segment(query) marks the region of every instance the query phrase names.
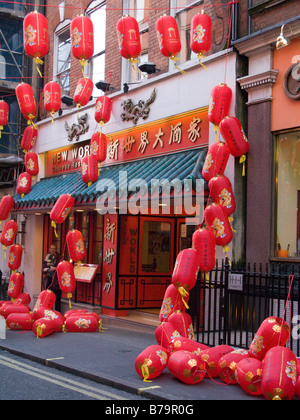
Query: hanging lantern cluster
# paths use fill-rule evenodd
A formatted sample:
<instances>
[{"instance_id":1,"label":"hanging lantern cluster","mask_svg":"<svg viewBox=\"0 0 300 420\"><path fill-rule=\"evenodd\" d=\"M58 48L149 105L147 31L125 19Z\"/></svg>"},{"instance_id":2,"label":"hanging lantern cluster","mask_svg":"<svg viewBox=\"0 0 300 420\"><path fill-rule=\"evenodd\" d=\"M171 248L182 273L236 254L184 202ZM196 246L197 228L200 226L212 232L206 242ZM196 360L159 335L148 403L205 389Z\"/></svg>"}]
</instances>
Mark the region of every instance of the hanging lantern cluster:
<instances>
[{"instance_id":1,"label":"hanging lantern cluster","mask_svg":"<svg viewBox=\"0 0 300 420\"><path fill-rule=\"evenodd\" d=\"M141 52L141 48L140 33L138 24L135 18L128 16L124 16L118 20L116 27L118 41L120 53L124 58L129 60L134 70L137 70L134 65L138 62L138 57Z\"/></svg>"},{"instance_id":2,"label":"hanging lantern cluster","mask_svg":"<svg viewBox=\"0 0 300 420\"><path fill-rule=\"evenodd\" d=\"M61 88L59 84L53 81L47 83L44 87L44 108L50 113L52 120L52 124L53 122L53 118L55 113L59 111L61 107Z\"/></svg>"},{"instance_id":3,"label":"hanging lantern cluster","mask_svg":"<svg viewBox=\"0 0 300 420\"><path fill-rule=\"evenodd\" d=\"M24 131L21 142L21 146L23 149L23 150L25 153L29 151L30 150L32 150L36 142L38 135L38 131L36 127L32 126L27 126Z\"/></svg>"},{"instance_id":4,"label":"hanging lantern cluster","mask_svg":"<svg viewBox=\"0 0 300 420\"><path fill-rule=\"evenodd\" d=\"M35 120L37 113L37 107L35 98L33 92L32 88L29 84L21 82L16 88L15 91L20 110L25 120L27 120L28 125L32 124L33 125L34 125L33 120Z\"/></svg>"},{"instance_id":5,"label":"hanging lantern cluster","mask_svg":"<svg viewBox=\"0 0 300 420\"><path fill-rule=\"evenodd\" d=\"M1 131L3 130L4 126L8 124L9 109L9 105L3 100L0 100L0 139L1 137Z\"/></svg>"},{"instance_id":6,"label":"hanging lantern cluster","mask_svg":"<svg viewBox=\"0 0 300 420\"><path fill-rule=\"evenodd\" d=\"M81 15L74 18L71 22L70 26L71 46L71 50L72 54L75 58L79 60L82 68L83 77L85 78L83 67L87 64L87 60L91 59L93 55L94 51L94 33L93 22L89 17Z\"/></svg>"},{"instance_id":7,"label":"hanging lantern cluster","mask_svg":"<svg viewBox=\"0 0 300 420\"><path fill-rule=\"evenodd\" d=\"M202 59L205 58L205 54L211 49L211 43L212 33L211 35L212 27L212 21L210 17L203 12L194 16L191 21L191 28L190 45L191 51L198 55L199 62L205 69L205 67L202 63Z\"/></svg>"},{"instance_id":8,"label":"hanging lantern cluster","mask_svg":"<svg viewBox=\"0 0 300 420\"><path fill-rule=\"evenodd\" d=\"M78 82L74 93L73 100L79 110L80 107L87 105L92 95L94 85L92 80L88 78L81 78Z\"/></svg>"},{"instance_id":9,"label":"hanging lantern cluster","mask_svg":"<svg viewBox=\"0 0 300 420\"><path fill-rule=\"evenodd\" d=\"M50 213L51 225L54 228L55 236L58 237L56 230L56 224L60 224L64 222L72 209L74 206L74 201L73 197L69 194L62 194L58 199L55 204Z\"/></svg>"},{"instance_id":10,"label":"hanging lantern cluster","mask_svg":"<svg viewBox=\"0 0 300 420\"><path fill-rule=\"evenodd\" d=\"M81 161L82 178L83 182L87 184L89 188L94 182L96 182L98 179L99 172L98 167L98 161L95 155L91 154L84 157Z\"/></svg>"}]
</instances>

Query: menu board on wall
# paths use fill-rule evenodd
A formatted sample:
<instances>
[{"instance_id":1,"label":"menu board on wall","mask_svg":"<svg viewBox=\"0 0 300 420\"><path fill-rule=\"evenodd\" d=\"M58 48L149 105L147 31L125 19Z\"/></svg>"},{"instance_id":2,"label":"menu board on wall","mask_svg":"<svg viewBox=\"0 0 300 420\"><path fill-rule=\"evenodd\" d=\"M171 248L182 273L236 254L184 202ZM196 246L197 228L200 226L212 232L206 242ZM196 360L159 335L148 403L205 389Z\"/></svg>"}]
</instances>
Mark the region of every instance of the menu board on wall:
<instances>
[{"instance_id":1,"label":"menu board on wall","mask_svg":"<svg viewBox=\"0 0 300 420\"><path fill-rule=\"evenodd\" d=\"M81 282L92 283L95 277L98 267L98 265L92 264L81 264L80 266L74 265L74 270L75 280Z\"/></svg>"}]
</instances>

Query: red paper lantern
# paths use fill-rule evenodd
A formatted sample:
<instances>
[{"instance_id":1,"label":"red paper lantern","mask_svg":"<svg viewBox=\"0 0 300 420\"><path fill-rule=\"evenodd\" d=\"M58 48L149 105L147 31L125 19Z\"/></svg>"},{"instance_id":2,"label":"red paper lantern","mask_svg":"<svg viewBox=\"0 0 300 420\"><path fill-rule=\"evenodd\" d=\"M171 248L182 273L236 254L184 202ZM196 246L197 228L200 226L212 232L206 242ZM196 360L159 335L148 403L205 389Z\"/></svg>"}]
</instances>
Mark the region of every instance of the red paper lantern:
<instances>
[{"instance_id":1,"label":"red paper lantern","mask_svg":"<svg viewBox=\"0 0 300 420\"><path fill-rule=\"evenodd\" d=\"M32 179L33 178L39 173L39 168L38 155L34 152L29 152L27 153L26 153L24 158L25 164L25 168L27 173L31 175Z\"/></svg>"},{"instance_id":2,"label":"red paper lantern","mask_svg":"<svg viewBox=\"0 0 300 420\"><path fill-rule=\"evenodd\" d=\"M179 311L176 311L171 314L168 319L168 322L172 323L181 336L184 337L188 338L192 340L194 339L194 334L193 323L191 317L188 313Z\"/></svg>"},{"instance_id":3,"label":"red paper lantern","mask_svg":"<svg viewBox=\"0 0 300 420\"><path fill-rule=\"evenodd\" d=\"M168 368L171 374L183 382L187 384L193 385L199 383L204 379L206 372L205 366L205 362L197 354L191 353L187 351L180 350L170 355L168 363Z\"/></svg>"},{"instance_id":4,"label":"red paper lantern","mask_svg":"<svg viewBox=\"0 0 300 420\"><path fill-rule=\"evenodd\" d=\"M277 345L284 346L287 342L290 336L290 329L288 324L279 317L267 317L262 323L257 331L253 340L249 347L250 355L262 361L268 350Z\"/></svg>"},{"instance_id":5,"label":"red paper lantern","mask_svg":"<svg viewBox=\"0 0 300 420\"><path fill-rule=\"evenodd\" d=\"M55 332L56 326L56 325L55 321L49 318L44 317L39 319L35 321L32 327L32 330L34 334L35 334L37 338L42 338L50 335Z\"/></svg>"},{"instance_id":6,"label":"red paper lantern","mask_svg":"<svg viewBox=\"0 0 300 420\"><path fill-rule=\"evenodd\" d=\"M33 93L32 87L28 84L24 83L20 83L16 88L15 91L19 106L24 118L28 121L28 125L29 124L35 119L37 110L36 103Z\"/></svg>"},{"instance_id":7,"label":"red paper lantern","mask_svg":"<svg viewBox=\"0 0 300 420\"><path fill-rule=\"evenodd\" d=\"M208 272L212 270L215 266L216 261L215 252L215 236L212 230L204 228L199 228L193 233L192 240L192 246L198 254L199 269L204 272Z\"/></svg>"},{"instance_id":8,"label":"red paper lantern","mask_svg":"<svg viewBox=\"0 0 300 420\"><path fill-rule=\"evenodd\" d=\"M69 316L81 314L88 314L89 312L88 310L82 309L71 309L67 311L64 314L65 319L67 319Z\"/></svg>"},{"instance_id":9,"label":"red paper lantern","mask_svg":"<svg viewBox=\"0 0 300 420\"><path fill-rule=\"evenodd\" d=\"M166 349L168 349L171 341L175 338L179 337L181 336L179 332L173 324L168 321L161 323L156 329L155 332L155 336L157 343Z\"/></svg>"},{"instance_id":10,"label":"red paper lantern","mask_svg":"<svg viewBox=\"0 0 300 420\"><path fill-rule=\"evenodd\" d=\"M55 303L56 297L53 291L52 291L48 289L43 291L42 291L39 295L34 307L33 312L34 313L41 306L47 309L52 309Z\"/></svg>"},{"instance_id":11,"label":"red paper lantern","mask_svg":"<svg viewBox=\"0 0 300 420\"><path fill-rule=\"evenodd\" d=\"M102 162L106 160L107 152L107 139L105 135L101 132L97 132L92 135L92 137L90 143L90 154L94 156L95 156L98 162L98 166L100 166L101 162Z\"/></svg>"},{"instance_id":12,"label":"red paper lantern","mask_svg":"<svg viewBox=\"0 0 300 420\"><path fill-rule=\"evenodd\" d=\"M170 353L170 354L176 351L181 350L188 351L197 355L199 355L202 351L207 350L210 348L208 346L185 337L178 337L171 340L171 341L168 349Z\"/></svg>"},{"instance_id":13,"label":"red paper lantern","mask_svg":"<svg viewBox=\"0 0 300 420\"><path fill-rule=\"evenodd\" d=\"M86 60L92 58L94 51L94 35L93 22L89 17L81 15L74 18L71 22L70 28L71 40L71 52L75 58L79 59L82 67L86 64Z\"/></svg>"},{"instance_id":14,"label":"red paper lantern","mask_svg":"<svg viewBox=\"0 0 300 420\"><path fill-rule=\"evenodd\" d=\"M190 248L181 251L177 256L174 269L172 276L172 284L177 288L181 295L183 300L183 303L187 306L185 299L188 295L187 292L191 290L195 285L197 278L199 269L198 254L194 249Z\"/></svg>"},{"instance_id":15,"label":"red paper lantern","mask_svg":"<svg viewBox=\"0 0 300 420\"><path fill-rule=\"evenodd\" d=\"M36 320L42 318L47 318L52 320L53 322L55 332L58 332L63 331L63 328L65 320L64 316L59 312L54 310L48 309L42 306L38 307L33 314L33 319Z\"/></svg>"},{"instance_id":16,"label":"red paper lantern","mask_svg":"<svg viewBox=\"0 0 300 420\"><path fill-rule=\"evenodd\" d=\"M202 171L202 175L204 179L208 182L212 177L219 175L223 175L230 155L230 151L228 147L225 143L221 142L216 142L209 146L209 148L205 160Z\"/></svg>"},{"instance_id":17,"label":"red paper lantern","mask_svg":"<svg viewBox=\"0 0 300 420\"><path fill-rule=\"evenodd\" d=\"M141 54L141 48L140 33L138 24L135 18L128 16L124 16L118 20L116 27L119 47L121 55L126 59L128 59L131 64L137 63L138 61L137 57Z\"/></svg>"},{"instance_id":18,"label":"red paper lantern","mask_svg":"<svg viewBox=\"0 0 300 420\"><path fill-rule=\"evenodd\" d=\"M174 17L165 15L159 18L156 23L156 30L160 51L165 57L168 57L175 62L178 58L176 56L180 53L181 49L181 44L179 31L177 23Z\"/></svg>"},{"instance_id":19,"label":"red paper lantern","mask_svg":"<svg viewBox=\"0 0 300 420\"><path fill-rule=\"evenodd\" d=\"M6 220L9 216L10 213L13 208L15 203L14 198L9 195L5 195L7 196L3 196L0 202L0 220L2 221Z\"/></svg>"},{"instance_id":20,"label":"red paper lantern","mask_svg":"<svg viewBox=\"0 0 300 420\"><path fill-rule=\"evenodd\" d=\"M203 13L194 16L191 21L191 28L190 47L193 52L197 54L200 64L202 59L206 57L204 54L208 52L211 48L211 44L212 34L211 35L212 27L212 22L211 17Z\"/></svg>"},{"instance_id":21,"label":"red paper lantern","mask_svg":"<svg viewBox=\"0 0 300 420\"><path fill-rule=\"evenodd\" d=\"M72 294L76 288L76 284L73 265L69 262L64 260L57 265L57 273L59 284L59 286L62 292L67 293L67 297L69 300L70 308L71 306L71 302Z\"/></svg>"},{"instance_id":22,"label":"red paper lantern","mask_svg":"<svg viewBox=\"0 0 300 420\"><path fill-rule=\"evenodd\" d=\"M222 175L218 175L218 176L211 178L208 184L210 192L211 198L213 202L222 206L227 216L229 216L234 212L236 208L236 204L234 195L230 181L226 176Z\"/></svg>"},{"instance_id":23,"label":"red paper lantern","mask_svg":"<svg viewBox=\"0 0 300 420\"><path fill-rule=\"evenodd\" d=\"M159 345L150 345L138 355L135 361L135 369L137 373L145 382L150 381L155 378L159 376L167 366L168 362L169 354L166 349Z\"/></svg>"},{"instance_id":24,"label":"red paper lantern","mask_svg":"<svg viewBox=\"0 0 300 420\"><path fill-rule=\"evenodd\" d=\"M50 114L52 118L52 123L54 114L60 110L61 106L61 88L59 84L53 81L47 83L44 87L44 107Z\"/></svg>"},{"instance_id":25,"label":"red paper lantern","mask_svg":"<svg viewBox=\"0 0 300 420\"><path fill-rule=\"evenodd\" d=\"M13 244L9 249L8 255L8 259L7 264L9 269L10 268L13 272L19 268L21 264L22 258L23 249L21 245L15 244Z\"/></svg>"},{"instance_id":26,"label":"red paper lantern","mask_svg":"<svg viewBox=\"0 0 300 420\"><path fill-rule=\"evenodd\" d=\"M25 53L29 56L33 58L36 64L43 64L41 58L47 55L49 48L48 23L46 17L38 12L34 11L26 15L23 21L24 43L24 47Z\"/></svg>"},{"instance_id":27,"label":"red paper lantern","mask_svg":"<svg viewBox=\"0 0 300 420\"><path fill-rule=\"evenodd\" d=\"M225 84L219 84L212 89L208 113L208 118L211 123L214 124L214 129L216 130L220 123L229 113L231 103L232 95L232 90Z\"/></svg>"},{"instance_id":28,"label":"red paper lantern","mask_svg":"<svg viewBox=\"0 0 300 420\"><path fill-rule=\"evenodd\" d=\"M173 312L178 310L183 311L186 309L184 304L183 303L181 295L177 287L176 287L172 284L170 284L167 288L164 296L162 305L160 310L159 317L160 322L166 321L168 318ZM188 295L185 299L186 302L188 302Z\"/></svg>"},{"instance_id":29,"label":"red paper lantern","mask_svg":"<svg viewBox=\"0 0 300 420\"><path fill-rule=\"evenodd\" d=\"M20 293L17 297L13 303L15 305L29 305L31 301L31 298L29 294L27 293Z\"/></svg>"},{"instance_id":30,"label":"red paper lantern","mask_svg":"<svg viewBox=\"0 0 300 420\"><path fill-rule=\"evenodd\" d=\"M28 331L32 330L33 325L34 321L33 315L30 311L26 313L12 313L7 316L6 320L6 324L9 329L14 330L21 330Z\"/></svg>"},{"instance_id":31,"label":"red paper lantern","mask_svg":"<svg viewBox=\"0 0 300 420\"><path fill-rule=\"evenodd\" d=\"M96 121L102 126L110 120L112 108L112 102L110 98L106 96L101 96L97 98L95 106L95 114L94 116Z\"/></svg>"},{"instance_id":32,"label":"red paper lantern","mask_svg":"<svg viewBox=\"0 0 300 420\"><path fill-rule=\"evenodd\" d=\"M16 272L11 274L8 287L7 293L13 301L22 293L24 284L24 276L20 273Z\"/></svg>"},{"instance_id":33,"label":"red paper lantern","mask_svg":"<svg viewBox=\"0 0 300 420\"><path fill-rule=\"evenodd\" d=\"M29 126L25 128L22 138L21 145L21 146L24 150L25 153L33 148L36 141L38 134L38 129L32 126Z\"/></svg>"},{"instance_id":34,"label":"red paper lantern","mask_svg":"<svg viewBox=\"0 0 300 420\"><path fill-rule=\"evenodd\" d=\"M71 259L79 265L80 265L82 260L85 258L86 254L83 238L81 232L75 229L68 231L66 238L67 245L69 253Z\"/></svg>"},{"instance_id":35,"label":"red paper lantern","mask_svg":"<svg viewBox=\"0 0 300 420\"><path fill-rule=\"evenodd\" d=\"M93 155L88 155L84 157L83 157L81 161L82 177L83 182L87 184L89 188L94 182L98 181L99 173L98 166L98 162L95 156Z\"/></svg>"},{"instance_id":36,"label":"red paper lantern","mask_svg":"<svg viewBox=\"0 0 300 420\"><path fill-rule=\"evenodd\" d=\"M213 230L215 237L216 245L222 246L225 253L228 249L228 244L232 241L233 237L233 232L230 223L226 214L222 206L214 203L206 207L204 211L204 215L205 221L207 226Z\"/></svg>"},{"instance_id":37,"label":"red paper lantern","mask_svg":"<svg viewBox=\"0 0 300 420\"><path fill-rule=\"evenodd\" d=\"M16 222L12 220L8 220L10 221L6 221L3 227L3 228L0 239L1 244L5 247L10 246L13 244L14 240L18 230L18 226Z\"/></svg>"},{"instance_id":38,"label":"red paper lantern","mask_svg":"<svg viewBox=\"0 0 300 420\"><path fill-rule=\"evenodd\" d=\"M4 316L5 311L8 306L12 306L13 304L13 302L11 301L6 301L2 303L0 309L0 316L1 316L5 317Z\"/></svg>"},{"instance_id":39,"label":"red paper lantern","mask_svg":"<svg viewBox=\"0 0 300 420\"><path fill-rule=\"evenodd\" d=\"M295 354L288 348L280 346L277 346L270 349L264 357L262 371L262 382L261 386L264 397L269 400L292 400L294 396L296 389L297 374L296 371L297 360Z\"/></svg>"},{"instance_id":40,"label":"red paper lantern","mask_svg":"<svg viewBox=\"0 0 300 420\"><path fill-rule=\"evenodd\" d=\"M8 124L9 106L5 101L1 100L0 101L0 139L1 137L1 131L3 130L4 126Z\"/></svg>"},{"instance_id":41,"label":"red paper lantern","mask_svg":"<svg viewBox=\"0 0 300 420\"><path fill-rule=\"evenodd\" d=\"M87 105L92 95L94 85L92 80L88 78L82 78L78 81L73 98L74 103L76 103L77 108L81 108L83 106Z\"/></svg>"},{"instance_id":42,"label":"red paper lantern","mask_svg":"<svg viewBox=\"0 0 300 420\"><path fill-rule=\"evenodd\" d=\"M241 360L237 363L235 371L235 377L238 383L244 391L251 395L257 396L262 394L261 386L262 376L262 362L256 359L250 357Z\"/></svg>"},{"instance_id":43,"label":"red paper lantern","mask_svg":"<svg viewBox=\"0 0 300 420\"><path fill-rule=\"evenodd\" d=\"M209 377L214 377L218 376L218 363L221 357L230 352L234 351L234 350L231 346L225 345L220 345L208 349L201 352L200 356L202 360L206 362L206 370Z\"/></svg>"},{"instance_id":44,"label":"red paper lantern","mask_svg":"<svg viewBox=\"0 0 300 420\"><path fill-rule=\"evenodd\" d=\"M73 197L69 194L62 194L58 199L55 204L50 213L51 225L54 229L56 237L58 236L56 232L56 224L60 224L64 222L72 209L74 205L74 201Z\"/></svg>"},{"instance_id":45,"label":"red paper lantern","mask_svg":"<svg viewBox=\"0 0 300 420\"><path fill-rule=\"evenodd\" d=\"M20 304L21 305L17 305L11 304L13 305L6 306L3 312L3 316L4 316L6 320L7 318L10 314L30 313L30 309L28 305Z\"/></svg>"},{"instance_id":46,"label":"red paper lantern","mask_svg":"<svg viewBox=\"0 0 300 420\"><path fill-rule=\"evenodd\" d=\"M218 374L221 379L226 383L229 384L233 384L237 383L236 377L235 376L235 372L237 363L246 358L249 358L249 351L245 350L239 349L226 354L219 359L218 364Z\"/></svg>"},{"instance_id":47,"label":"red paper lantern","mask_svg":"<svg viewBox=\"0 0 300 420\"><path fill-rule=\"evenodd\" d=\"M100 330L100 324L96 316L92 315L88 313L89 314L82 314L72 315L68 317L65 321L64 325L65 329L69 332L96 332Z\"/></svg>"},{"instance_id":48,"label":"red paper lantern","mask_svg":"<svg viewBox=\"0 0 300 420\"><path fill-rule=\"evenodd\" d=\"M31 187L32 179L31 175L27 172L24 172L19 175L17 185L17 192L22 198L31 191Z\"/></svg>"}]
</instances>

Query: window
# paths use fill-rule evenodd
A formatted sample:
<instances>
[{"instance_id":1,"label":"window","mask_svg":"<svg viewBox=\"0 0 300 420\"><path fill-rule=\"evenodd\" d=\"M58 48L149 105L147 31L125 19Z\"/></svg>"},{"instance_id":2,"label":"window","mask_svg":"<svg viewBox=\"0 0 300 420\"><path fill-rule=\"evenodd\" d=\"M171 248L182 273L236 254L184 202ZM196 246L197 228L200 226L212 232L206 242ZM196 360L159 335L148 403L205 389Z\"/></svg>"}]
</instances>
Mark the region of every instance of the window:
<instances>
[{"instance_id":1,"label":"window","mask_svg":"<svg viewBox=\"0 0 300 420\"><path fill-rule=\"evenodd\" d=\"M282 134L277 136L276 177L276 203L277 213L275 246L275 256L280 257L300 258L300 130Z\"/></svg>"},{"instance_id":2,"label":"window","mask_svg":"<svg viewBox=\"0 0 300 420\"><path fill-rule=\"evenodd\" d=\"M55 33L54 60L53 70L54 72L54 77L60 85L62 95L69 95L70 89L70 74L71 52L70 25L70 22L65 22L58 26L62 29L57 29Z\"/></svg>"},{"instance_id":3,"label":"window","mask_svg":"<svg viewBox=\"0 0 300 420\"><path fill-rule=\"evenodd\" d=\"M145 273L151 272L164 273L168 273L170 269L171 235L171 223L156 221L146 221L143 223L142 256L142 272Z\"/></svg>"}]
</instances>

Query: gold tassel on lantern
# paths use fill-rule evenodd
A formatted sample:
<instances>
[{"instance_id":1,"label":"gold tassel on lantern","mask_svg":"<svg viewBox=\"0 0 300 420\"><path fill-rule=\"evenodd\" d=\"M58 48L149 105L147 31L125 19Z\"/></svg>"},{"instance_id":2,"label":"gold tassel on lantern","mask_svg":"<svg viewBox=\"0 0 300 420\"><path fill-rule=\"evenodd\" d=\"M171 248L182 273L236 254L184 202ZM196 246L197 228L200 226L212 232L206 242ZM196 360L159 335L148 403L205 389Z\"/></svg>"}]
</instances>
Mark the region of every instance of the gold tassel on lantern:
<instances>
[{"instance_id":1,"label":"gold tassel on lantern","mask_svg":"<svg viewBox=\"0 0 300 420\"><path fill-rule=\"evenodd\" d=\"M34 61L36 64L36 68L41 78L42 77L43 77L38 66L39 65L43 65L44 62L38 57L36 57L35 56Z\"/></svg>"},{"instance_id":2,"label":"gold tassel on lantern","mask_svg":"<svg viewBox=\"0 0 300 420\"><path fill-rule=\"evenodd\" d=\"M189 307L185 301L184 298L185 297L189 296L188 292L182 287L179 287L178 290L181 295L182 299L182 301L184 304L187 310L188 308L189 310Z\"/></svg>"},{"instance_id":3,"label":"gold tassel on lantern","mask_svg":"<svg viewBox=\"0 0 300 420\"><path fill-rule=\"evenodd\" d=\"M53 221L52 220L51 225L54 229L54 232L57 239L58 235L56 229L56 223Z\"/></svg>"},{"instance_id":4,"label":"gold tassel on lantern","mask_svg":"<svg viewBox=\"0 0 300 420\"><path fill-rule=\"evenodd\" d=\"M149 369L147 365L143 364L141 367L141 369L143 377L143 381L146 382L153 382L150 380L148 380L149 376L150 376Z\"/></svg>"},{"instance_id":5,"label":"gold tassel on lantern","mask_svg":"<svg viewBox=\"0 0 300 420\"><path fill-rule=\"evenodd\" d=\"M174 62L174 66L182 73L180 74L186 74L186 72L182 70L176 65L176 61L180 60L179 59L178 57L174 56L170 56L170 59Z\"/></svg>"}]
</instances>

